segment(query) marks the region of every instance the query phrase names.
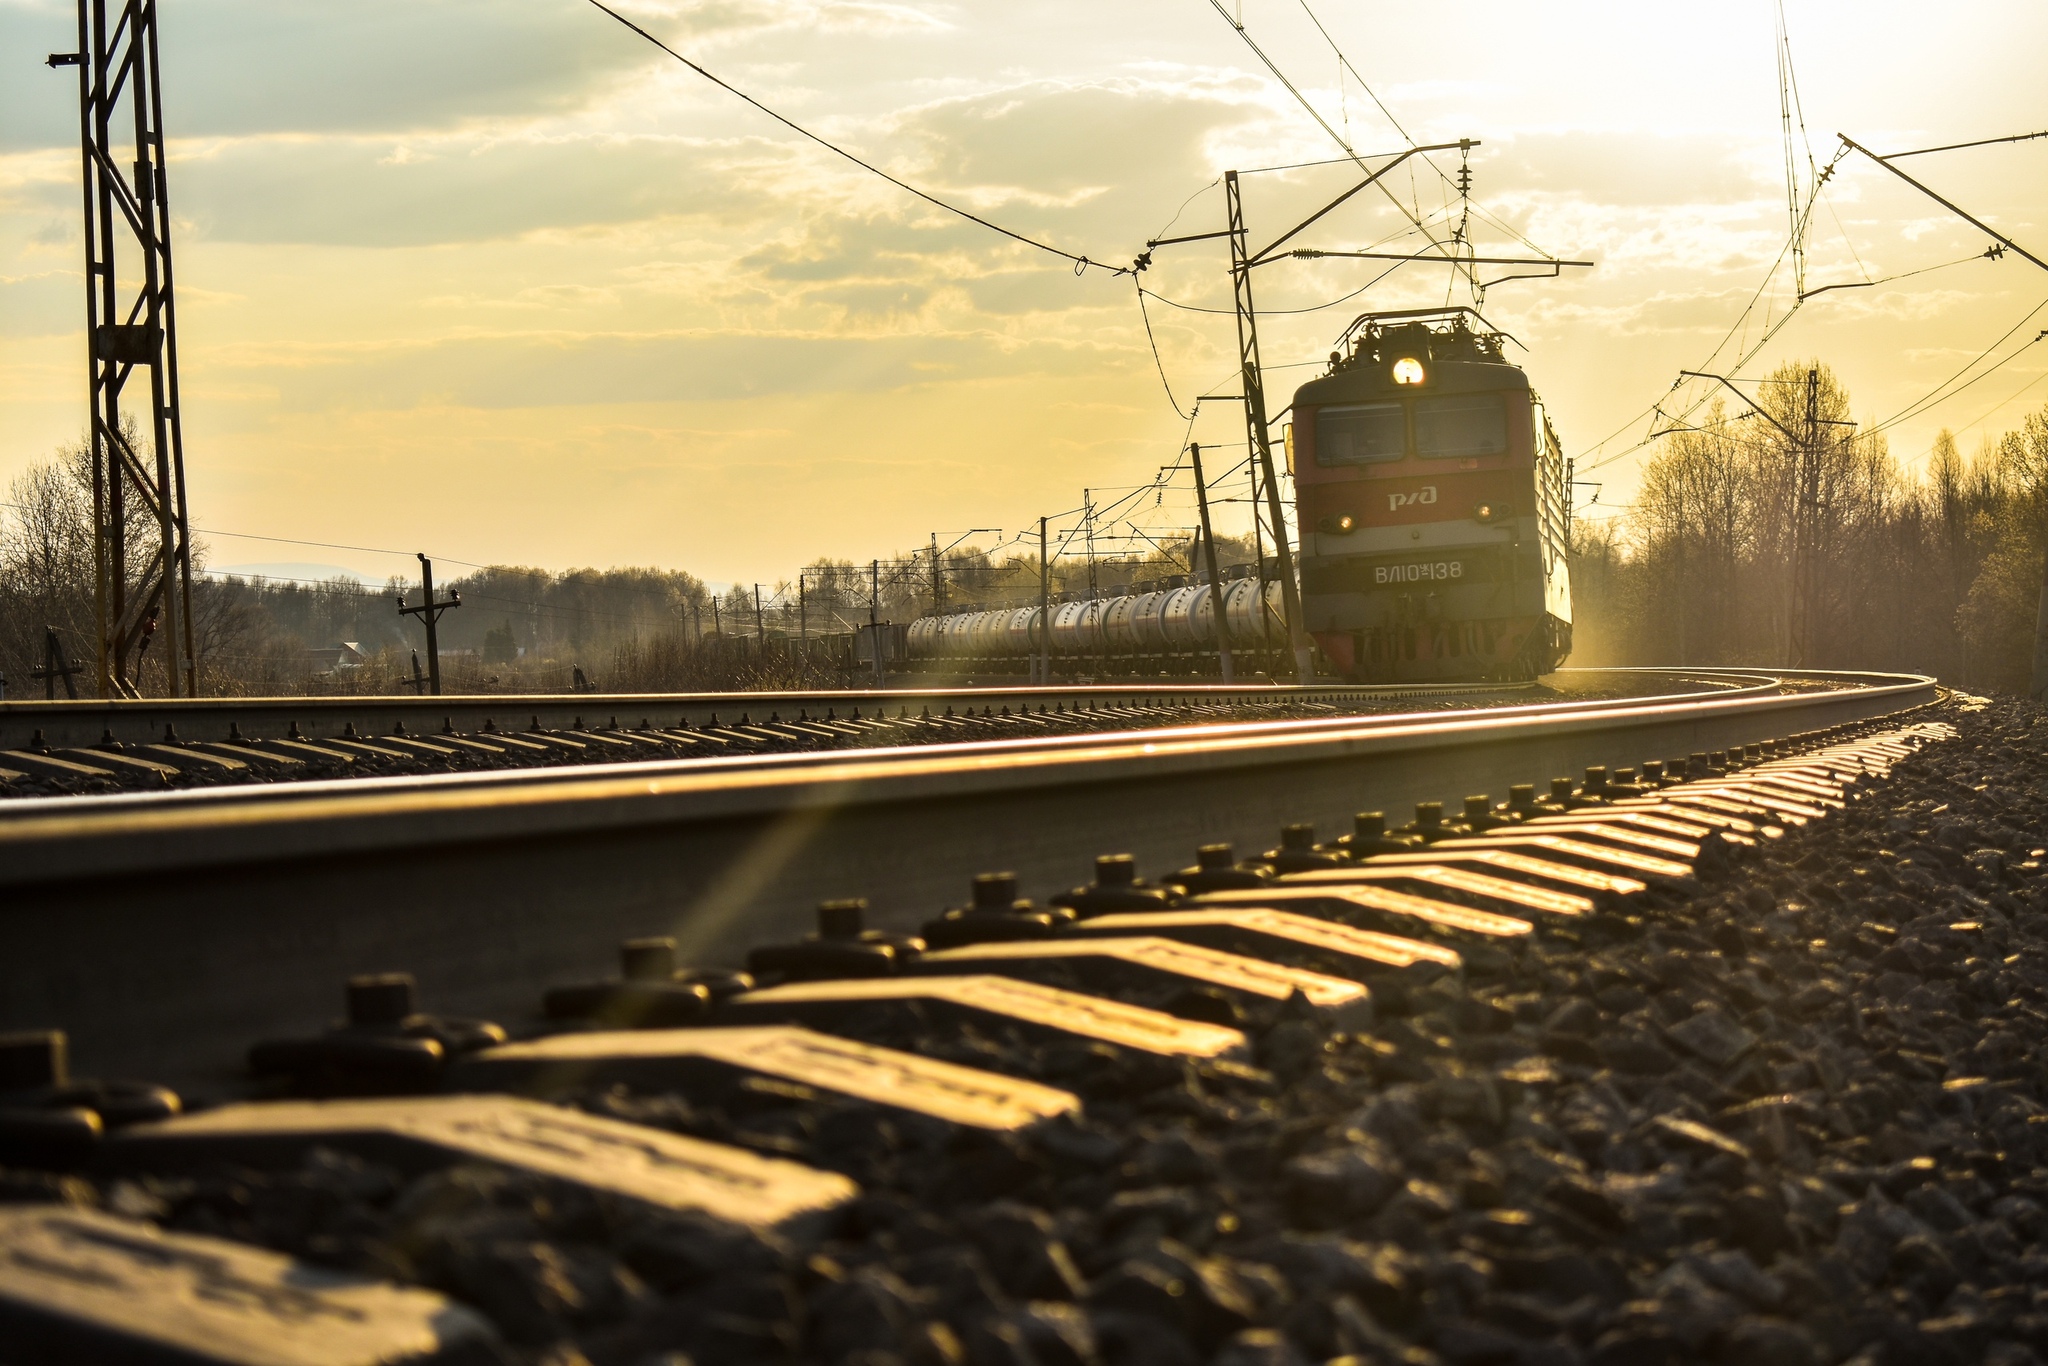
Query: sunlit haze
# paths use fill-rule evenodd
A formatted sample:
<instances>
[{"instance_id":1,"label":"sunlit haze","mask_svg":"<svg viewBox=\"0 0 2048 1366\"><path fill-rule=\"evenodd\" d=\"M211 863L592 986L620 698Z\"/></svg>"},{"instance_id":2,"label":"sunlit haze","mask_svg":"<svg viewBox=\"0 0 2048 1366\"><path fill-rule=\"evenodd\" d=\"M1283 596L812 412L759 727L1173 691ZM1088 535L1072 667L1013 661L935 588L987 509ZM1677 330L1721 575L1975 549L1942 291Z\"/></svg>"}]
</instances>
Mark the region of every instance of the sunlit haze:
<instances>
[{"instance_id":1,"label":"sunlit haze","mask_svg":"<svg viewBox=\"0 0 2048 1366\"><path fill-rule=\"evenodd\" d=\"M1084 272L922 203L748 108L580 0L359 0L326 4L161 0L192 516L216 564L311 562L381 577L408 570L413 549L467 562L681 567L715 581L778 581L819 555L865 560L939 537L989 546L1081 505L1084 487L1114 500L1174 464L1190 427L1168 403L1128 276ZM1405 147L1374 95L1419 143L1474 138L1472 237L1483 255L1549 254L1597 266L1491 289L1483 312L1512 336L1580 470L1582 510L1606 516L1629 499L1651 411L1684 368L1732 365L1791 302L1785 144L1772 4L1314 4L1372 94L1346 73L1298 0L1226 4L1329 123L1367 155ZM1341 152L1206 0L984 4L715 0L631 5L634 20L743 90L908 181L1063 250L1126 266L1150 238L1222 227L1222 171L1326 160ZM1940 270L1811 298L1741 373L1815 355L1835 366L1867 425L1908 409L2048 297L2048 273L2016 257L1971 260L1990 239L1858 156L1836 167L1811 231L1806 288ZM1784 11L1799 96L1791 141L1801 185L1836 156L1838 131L1885 152L2048 129L2038 70L2048 7L2014 2L1931 6L1789 0ZM71 3L0 0L0 481L77 437L86 419L75 72L43 70L42 55L77 46ZM1471 301L1440 265L1406 265L1342 304L1390 263L1329 258L1264 266L1256 276L1270 401L1276 414L1358 311ZM1236 393L1236 345L1222 242L1162 248L1143 282L1166 300L1147 304L1172 398ZM1913 158L1901 167L2048 258L2048 139ZM1886 435L1901 461L1920 460L1945 425L1967 451L2048 397L2048 341ZM1246 212L1256 242L1278 234L1357 177L1340 164L1246 178ZM1421 242L1387 199L1364 194L1305 233L1301 246L1404 251ZM1445 236L1460 212L1445 180L1418 160L1389 180ZM1189 484L1183 475L1116 514L1155 535L1190 524ZM1215 400L1191 426L1224 472L1243 455L1240 411ZM2047 311L2015 332L1993 360L2048 326Z\"/></svg>"}]
</instances>

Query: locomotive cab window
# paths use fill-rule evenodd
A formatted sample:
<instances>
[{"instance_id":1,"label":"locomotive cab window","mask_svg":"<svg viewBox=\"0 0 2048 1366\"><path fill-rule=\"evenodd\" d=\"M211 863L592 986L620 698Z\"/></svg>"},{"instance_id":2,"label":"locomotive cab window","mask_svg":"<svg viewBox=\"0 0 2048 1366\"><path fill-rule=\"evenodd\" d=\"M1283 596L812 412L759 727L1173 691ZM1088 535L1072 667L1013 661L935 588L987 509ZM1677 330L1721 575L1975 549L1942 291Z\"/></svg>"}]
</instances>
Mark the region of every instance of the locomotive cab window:
<instances>
[{"instance_id":1,"label":"locomotive cab window","mask_svg":"<svg viewBox=\"0 0 2048 1366\"><path fill-rule=\"evenodd\" d=\"M1499 394L1476 394L1417 399L1414 404L1416 452L1423 457L1485 456L1505 454L1508 445L1505 403Z\"/></svg>"},{"instance_id":2,"label":"locomotive cab window","mask_svg":"<svg viewBox=\"0 0 2048 1366\"><path fill-rule=\"evenodd\" d=\"M1315 414L1315 448L1317 464L1327 466L1353 465L1399 460L1405 454L1407 442L1406 422L1402 404L1395 402L1326 406Z\"/></svg>"}]
</instances>

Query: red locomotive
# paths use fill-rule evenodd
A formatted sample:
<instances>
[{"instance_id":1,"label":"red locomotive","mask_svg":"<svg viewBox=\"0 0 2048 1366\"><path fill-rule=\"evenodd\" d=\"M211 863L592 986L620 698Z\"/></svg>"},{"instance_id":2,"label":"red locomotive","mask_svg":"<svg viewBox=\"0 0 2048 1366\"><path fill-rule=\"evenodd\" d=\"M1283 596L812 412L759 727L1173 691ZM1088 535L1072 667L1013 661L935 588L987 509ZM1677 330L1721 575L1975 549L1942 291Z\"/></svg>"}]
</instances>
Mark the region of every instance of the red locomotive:
<instances>
[{"instance_id":1,"label":"red locomotive","mask_svg":"<svg viewBox=\"0 0 2048 1366\"><path fill-rule=\"evenodd\" d=\"M1570 465L1523 370L1503 356L1504 337L1471 308L1364 314L1346 334L1347 348L1332 353L1329 373L1298 388L1287 433L1288 461L1296 483L1304 621L1334 671L1359 681L1524 678L1553 670L1570 652L1572 615L1569 570Z\"/></svg>"}]
</instances>

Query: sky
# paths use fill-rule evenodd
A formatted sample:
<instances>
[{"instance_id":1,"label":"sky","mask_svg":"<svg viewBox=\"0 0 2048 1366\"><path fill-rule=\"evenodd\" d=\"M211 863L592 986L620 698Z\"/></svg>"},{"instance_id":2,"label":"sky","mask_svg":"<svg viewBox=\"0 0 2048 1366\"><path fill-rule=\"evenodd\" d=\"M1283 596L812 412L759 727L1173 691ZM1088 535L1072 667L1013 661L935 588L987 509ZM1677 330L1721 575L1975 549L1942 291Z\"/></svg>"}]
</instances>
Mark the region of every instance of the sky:
<instances>
[{"instance_id":1,"label":"sky","mask_svg":"<svg viewBox=\"0 0 2048 1366\"><path fill-rule=\"evenodd\" d=\"M864 561L929 542L1000 546L1050 516L1074 553L1084 490L1101 506L1098 549L1114 550L1191 524L1184 442L1202 441L1225 528L1245 523L1243 412L1217 396L1239 391L1224 244L1164 246L1142 277L1156 359L1131 276L1083 268L937 209L801 138L578 0L162 0L162 58L191 508L214 565L334 566L375 579L410 570L415 549L455 563L683 568L716 582L777 582L820 555ZM1737 378L1815 356L1836 367L1869 427L1909 410L2048 298L2048 270L1978 257L1990 240L1858 155L1834 165L1808 235L1805 285L1885 281L1818 295L1793 312L1776 4L1591 3L1426 5L1275 0L1050 0L975 5L886 0L637 0L622 11L724 80L911 184L1024 235L1112 266L1128 265L1150 238L1220 229L1223 171L1337 162L1243 177L1250 235L1271 238L1355 182L1358 170L1233 29L1233 17L1371 166L1409 145L1473 139L1470 236L1481 253L1593 260L1595 267L1488 289L1483 314L1511 337L1580 471L1585 514L1609 517L1629 499L1657 403L1682 416L1706 393L1678 370L1733 367L1779 321ZM1804 193L1846 133L1880 153L2048 128L2035 62L2048 45L2048 6L2016 0L1951 5L1784 0L1797 91L1791 155ZM75 8L45 0L0 0L0 485L77 435L86 421L75 76L40 63L75 44ZM1359 311L1473 301L1444 266L1327 258L1262 266L1255 276L1269 405L1277 414ZM1949 426L1967 451L2048 399L2047 308L1989 354L1995 372L1884 433L1909 465ZM2048 139L1918 157L1900 166L2048 259ZM1413 250L1416 213L1441 237L1459 218L1456 151L1411 160L1299 239L1322 249Z\"/></svg>"}]
</instances>

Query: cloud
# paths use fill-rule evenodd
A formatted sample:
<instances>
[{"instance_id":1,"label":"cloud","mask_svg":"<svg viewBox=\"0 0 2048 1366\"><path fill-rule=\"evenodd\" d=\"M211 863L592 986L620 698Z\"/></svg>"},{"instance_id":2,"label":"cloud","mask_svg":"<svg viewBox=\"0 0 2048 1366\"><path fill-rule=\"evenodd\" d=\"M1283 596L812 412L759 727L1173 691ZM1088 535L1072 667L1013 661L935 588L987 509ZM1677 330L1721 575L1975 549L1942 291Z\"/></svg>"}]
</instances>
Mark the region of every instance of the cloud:
<instances>
[{"instance_id":1,"label":"cloud","mask_svg":"<svg viewBox=\"0 0 2048 1366\"><path fill-rule=\"evenodd\" d=\"M1782 172L1763 162L1756 140L1740 141L1721 134L1654 133L1579 130L1519 133L1494 141L1474 158L1478 194L1486 199L1502 192L1535 191L1617 206L1734 204L1783 195Z\"/></svg>"},{"instance_id":2,"label":"cloud","mask_svg":"<svg viewBox=\"0 0 2048 1366\"><path fill-rule=\"evenodd\" d=\"M986 202L1019 201L1051 210L1104 195L1123 201L1136 194L1147 199L1147 212L1157 212L1159 189L1197 184L1213 175L1204 152L1210 134L1244 123L1256 114L1223 90L1201 82L1179 85L1119 78L1089 83L1037 81L932 102L898 116L897 130L918 144L923 168L941 185L978 192Z\"/></svg>"},{"instance_id":3,"label":"cloud","mask_svg":"<svg viewBox=\"0 0 2048 1366\"><path fill-rule=\"evenodd\" d=\"M50 271L21 277L0 277L0 336L25 337L55 336L81 331L84 303L81 272Z\"/></svg>"},{"instance_id":4,"label":"cloud","mask_svg":"<svg viewBox=\"0 0 2048 1366\"><path fill-rule=\"evenodd\" d=\"M947 32L952 26L927 11L911 5L862 0L719 0L628 0L613 7L665 38L677 35L703 39L738 35L753 36L769 30L797 28L832 33L866 33L887 34Z\"/></svg>"},{"instance_id":5,"label":"cloud","mask_svg":"<svg viewBox=\"0 0 2048 1366\"><path fill-rule=\"evenodd\" d=\"M398 157L390 143L355 137L241 139L193 150L178 166L176 208L200 236L215 242L420 246L509 238L536 231L606 225L667 216L700 217L732 230L768 211L785 212L773 203L776 174L762 171L788 155L771 144L711 146L695 141L660 137L487 138L459 135L411 141Z\"/></svg>"},{"instance_id":6,"label":"cloud","mask_svg":"<svg viewBox=\"0 0 2048 1366\"><path fill-rule=\"evenodd\" d=\"M223 352L209 358L208 372L222 384L272 390L283 409L300 412L335 408L385 410L434 405L486 409L773 398L780 396L876 392L997 372L1010 376L1071 374L1113 366L1128 357L1090 345L1046 341L1018 344L987 334L938 334L862 337L704 333L597 335L546 333L467 337L422 344L336 348L266 348L261 356Z\"/></svg>"},{"instance_id":7,"label":"cloud","mask_svg":"<svg viewBox=\"0 0 2048 1366\"><path fill-rule=\"evenodd\" d=\"M652 64L652 50L580 0L532 0L515 6L495 0L349 0L344 4L284 4L244 0L182 0L162 8L161 49L166 127L174 138L285 132L369 132L451 127L499 117L559 112L579 107L627 71ZM0 150L76 142L76 77L63 73L27 72L0 83ZM76 48L75 8L58 0L0 6L0 50L16 55Z\"/></svg>"}]
</instances>

